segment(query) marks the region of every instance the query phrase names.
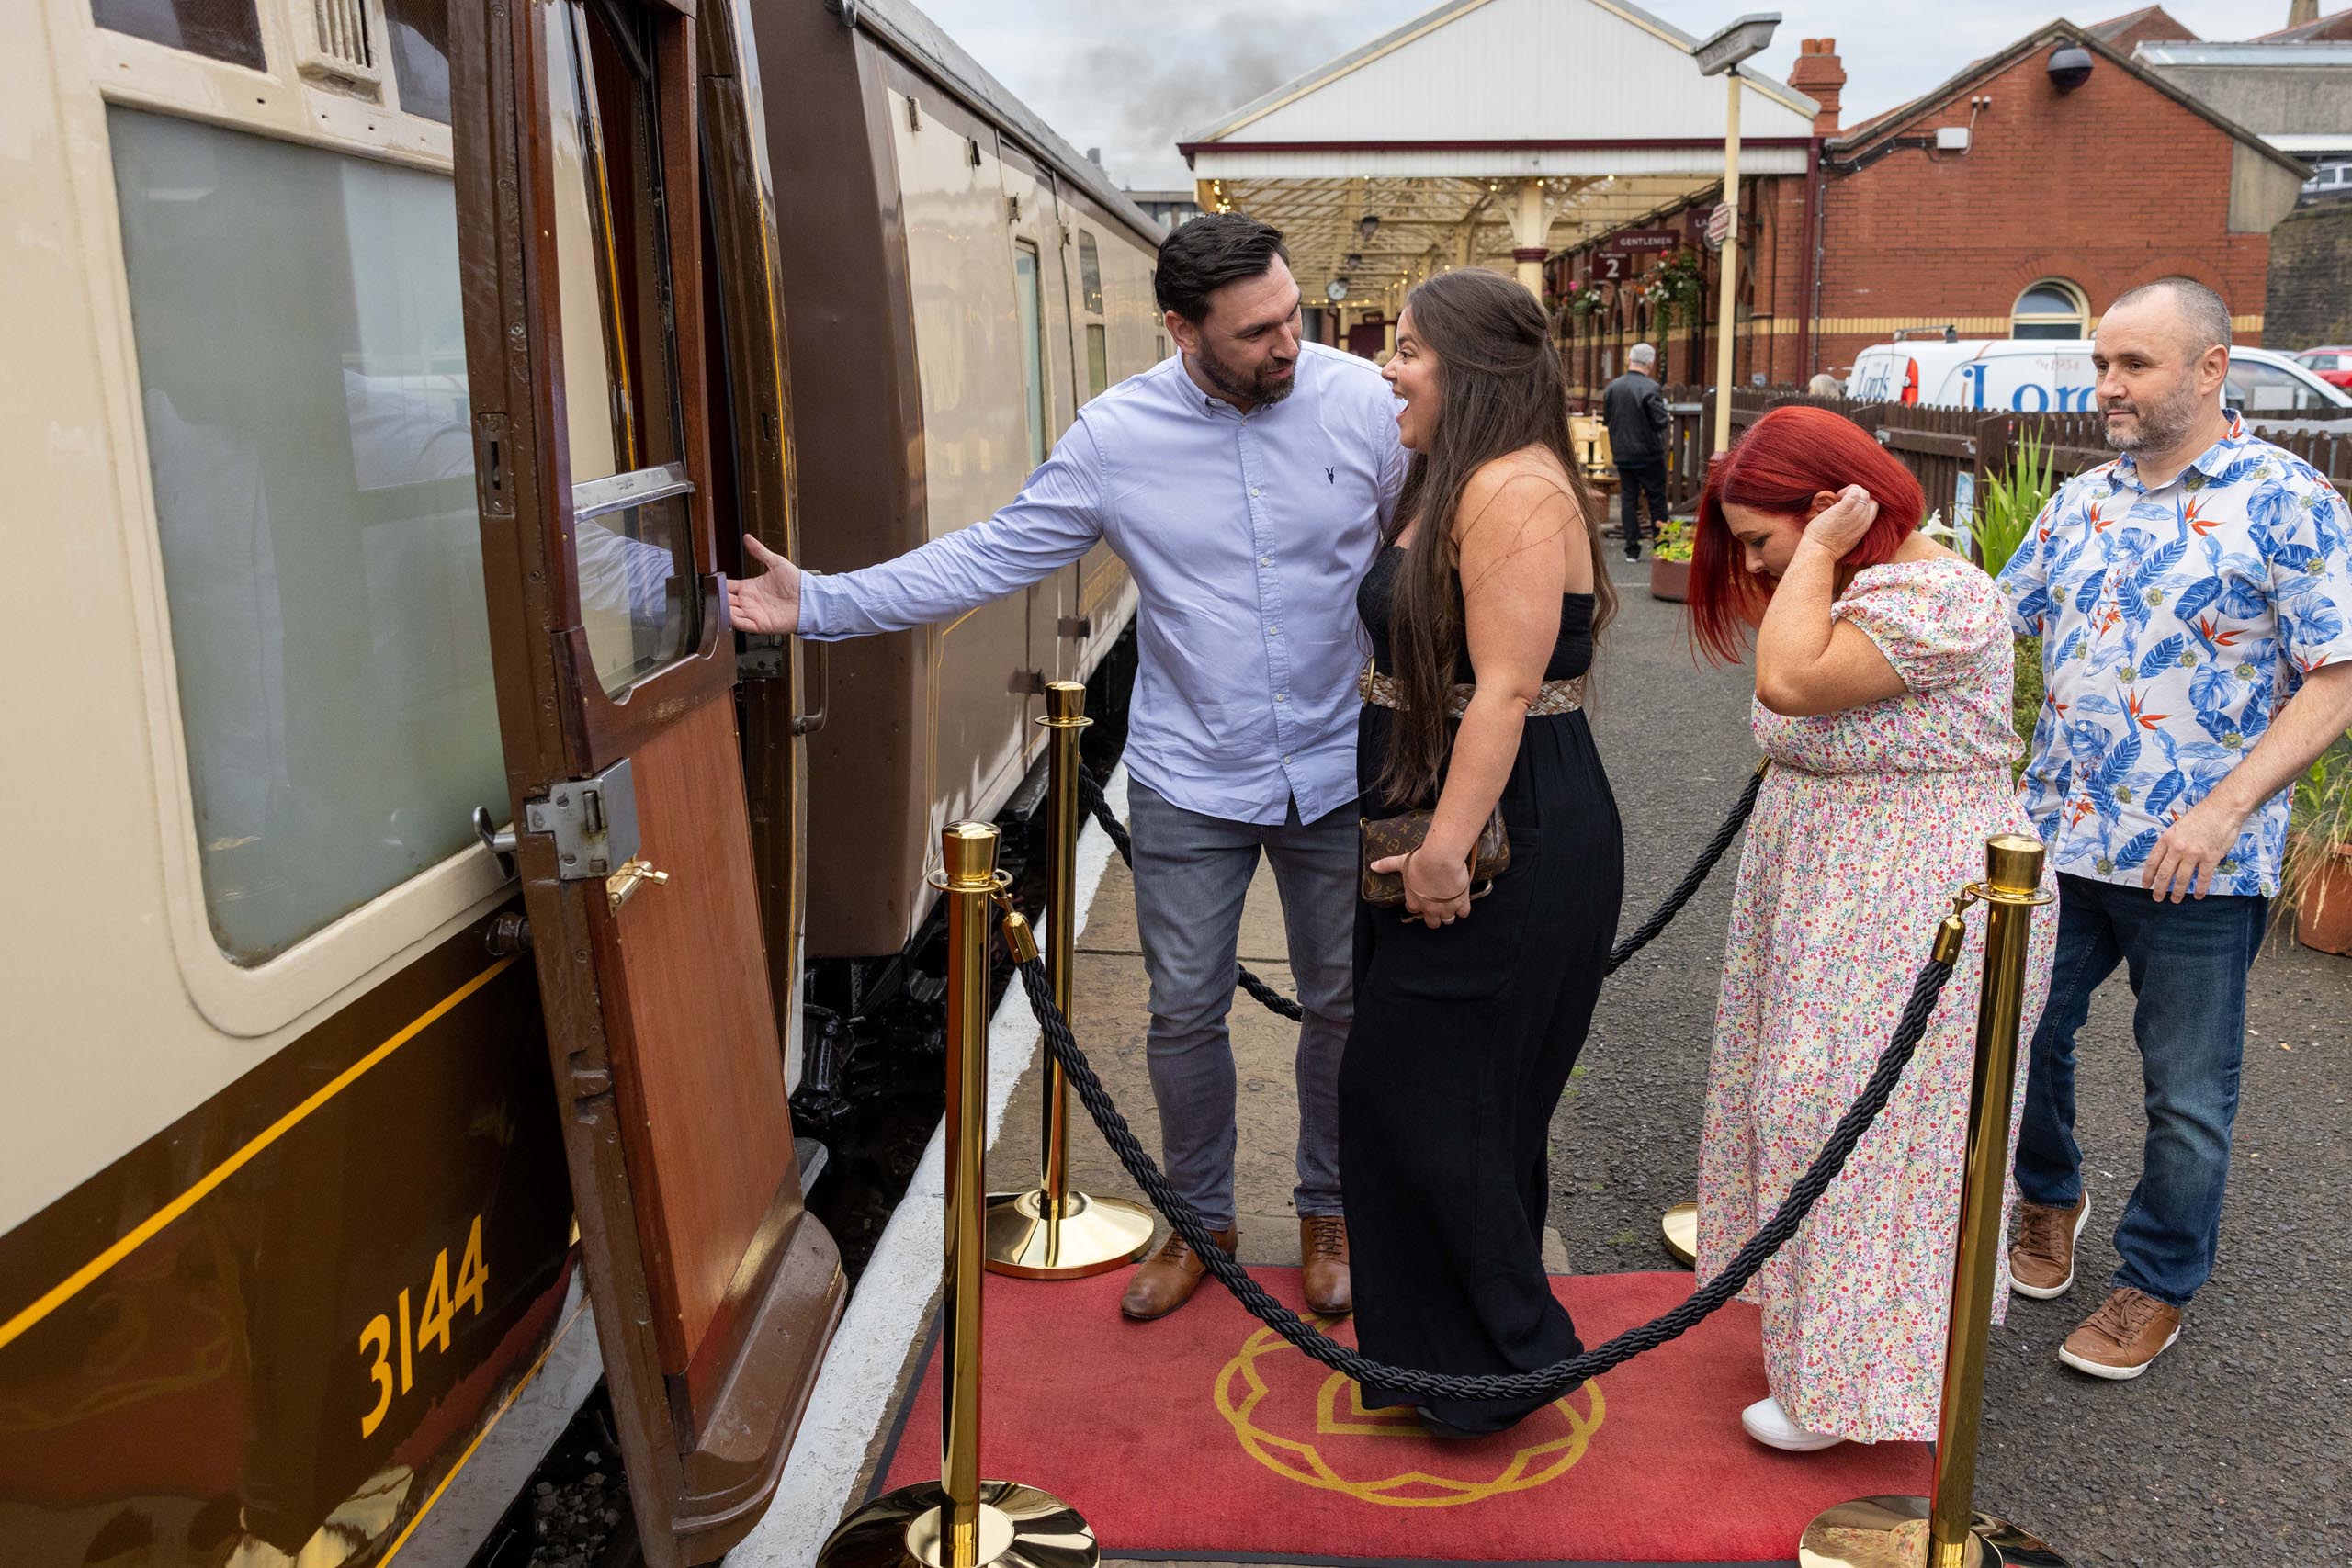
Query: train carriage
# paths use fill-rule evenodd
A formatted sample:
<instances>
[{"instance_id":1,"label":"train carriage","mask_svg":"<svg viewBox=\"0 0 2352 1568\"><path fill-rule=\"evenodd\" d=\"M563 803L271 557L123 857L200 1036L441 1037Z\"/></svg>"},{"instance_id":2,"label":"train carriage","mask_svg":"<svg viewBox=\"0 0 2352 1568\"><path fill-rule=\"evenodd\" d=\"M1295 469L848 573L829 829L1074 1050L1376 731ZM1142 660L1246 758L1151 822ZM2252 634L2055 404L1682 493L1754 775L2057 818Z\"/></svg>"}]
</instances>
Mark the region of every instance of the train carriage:
<instances>
[{"instance_id":1,"label":"train carriage","mask_svg":"<svg viewBox=\"0 0 2352 1568\"><path fill-rule=\"evenodd\" d=\"M9 944L0 1176L0 1564L462 1562L548 1434L603 1362L650 1559L706 1562L750 1527L773 1486L844 1288L830 1237L806 1212L787 1110L810 971L890 972L922 934L919 874L939 821L1003 807L1035 753L1035 685L1095 668L1132 615L1132 587L1104 553L951 628L804 660L797 648L737 653L718 588L743 528L825 567L859 565L980 516L1008 497L1085 397L1164 352L1148 303L1148 221L913 12L771 0L678 10L627 0L448 7L444 0L10 0L12 49L0 52L0 447L11 474L6 804L22 825Z\"/></svg>"}]
</instances>

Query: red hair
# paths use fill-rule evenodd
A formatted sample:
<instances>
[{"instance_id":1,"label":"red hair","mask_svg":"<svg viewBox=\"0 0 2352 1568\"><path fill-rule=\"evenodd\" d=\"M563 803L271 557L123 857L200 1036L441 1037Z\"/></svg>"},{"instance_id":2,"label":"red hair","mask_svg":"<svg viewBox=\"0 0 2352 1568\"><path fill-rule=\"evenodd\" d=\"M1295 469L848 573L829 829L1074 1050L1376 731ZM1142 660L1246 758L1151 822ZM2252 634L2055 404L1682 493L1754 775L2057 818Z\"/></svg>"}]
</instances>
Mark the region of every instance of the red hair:
<instances>
[{"instance_id":1,"label":"red hair","mask_svg":"<svg viewBox=\"0 0 2352 1568\"><path fill-rule=\"evenodd\" d=\"M1689 604L1694 639L1711 660L1733 663L1742 658L1747 628L1758 617L1770 588L1758 583L1741 563L1742 547L1730 531L1723 506L1737 503L1786 519L1790 528L1801 528L1811 513L1815 494L1860 483L1880 505L1879 514L1865 536L1842 558L1855 568L1886 563L1920 524L1926 502L1922 489L1907 468L1860 428L1829 409L1792 404L1769 411L1725 453L1710 464L1694 529Z\"/></svg>"}]
</instances>

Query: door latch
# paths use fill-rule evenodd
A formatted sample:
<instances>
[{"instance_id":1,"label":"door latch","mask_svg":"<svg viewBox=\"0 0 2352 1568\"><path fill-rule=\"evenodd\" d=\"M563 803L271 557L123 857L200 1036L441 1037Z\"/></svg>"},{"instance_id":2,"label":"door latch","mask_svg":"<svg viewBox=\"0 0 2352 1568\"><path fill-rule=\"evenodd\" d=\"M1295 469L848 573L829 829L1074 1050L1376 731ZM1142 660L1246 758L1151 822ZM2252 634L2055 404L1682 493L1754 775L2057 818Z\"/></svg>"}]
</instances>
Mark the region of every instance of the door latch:
<instances>
[{"instance_id":1,"label":"door latch","mask_svg":"<svg viewBox=\"0 0 2352 1568\"><path fill-rule=\"evenodd\" d=\"M640 840L630 761L624 758L593 777L555 783L544 797L525 801L525 830L554 838L560 880L580 880L609 877L638 855Z\"/></svg>"}]
</instances>

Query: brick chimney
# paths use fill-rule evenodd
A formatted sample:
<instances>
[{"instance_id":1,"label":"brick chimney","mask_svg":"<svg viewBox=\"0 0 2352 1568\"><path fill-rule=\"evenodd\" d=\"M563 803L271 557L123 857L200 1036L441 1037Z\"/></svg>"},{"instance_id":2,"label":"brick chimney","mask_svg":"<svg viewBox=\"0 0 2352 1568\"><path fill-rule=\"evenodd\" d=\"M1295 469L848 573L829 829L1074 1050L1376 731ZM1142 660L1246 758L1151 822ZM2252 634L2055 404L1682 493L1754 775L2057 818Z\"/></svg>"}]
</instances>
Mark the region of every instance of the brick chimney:
<instances>
[{"instance_id":1,"label":"brick chimney","mask_svg":"<svg viewBox=\"0 0 2352 1568\"><path fill-rule=\"evenodd\" d=\"M1789 86L1820 105L1814 124L1814 134L1820 136L1835 135L1839 129L1840 94L1847 78L1833 38L1801 39L1800 53L1790 73Z\"/></svg>"}]
</instances>

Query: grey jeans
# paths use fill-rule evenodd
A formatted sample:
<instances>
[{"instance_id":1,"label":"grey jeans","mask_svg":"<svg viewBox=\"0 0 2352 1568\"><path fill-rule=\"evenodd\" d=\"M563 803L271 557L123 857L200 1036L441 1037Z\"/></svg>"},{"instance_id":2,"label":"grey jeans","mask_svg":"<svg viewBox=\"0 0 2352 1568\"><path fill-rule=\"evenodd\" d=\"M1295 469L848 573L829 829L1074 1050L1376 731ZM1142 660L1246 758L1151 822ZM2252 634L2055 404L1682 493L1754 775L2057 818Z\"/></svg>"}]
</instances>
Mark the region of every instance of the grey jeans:
<instances>
[{"instance_id":1,"label":"grey jeans","mask_svg":"<svg viewBox=\"0 0 2352 1568\"><path fill-rule=\"evenodd\" d=\"M1294 801L1283 824L1253 825L1195 813L1131 782L1129 798L1137 922L1150 988L1147 1061L1160 1120L1163 1168L1212 1229L1235 1223L1236 1072L1227 1020L1236 997L1237 949L1244 902L1262 850L1272 865L1284 918L1294 982L1304 1010L1295 1059L1300 1125L1294 1205L1301 1216L1341 1213L1338 1157L1337 1087L1340 1060L1352 1016L1352 937L1358 879L1358 814L1351 806L1303 825Z\"/></svg>"}]
</instances>

